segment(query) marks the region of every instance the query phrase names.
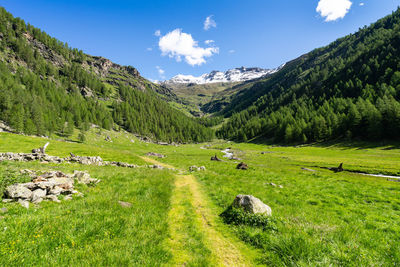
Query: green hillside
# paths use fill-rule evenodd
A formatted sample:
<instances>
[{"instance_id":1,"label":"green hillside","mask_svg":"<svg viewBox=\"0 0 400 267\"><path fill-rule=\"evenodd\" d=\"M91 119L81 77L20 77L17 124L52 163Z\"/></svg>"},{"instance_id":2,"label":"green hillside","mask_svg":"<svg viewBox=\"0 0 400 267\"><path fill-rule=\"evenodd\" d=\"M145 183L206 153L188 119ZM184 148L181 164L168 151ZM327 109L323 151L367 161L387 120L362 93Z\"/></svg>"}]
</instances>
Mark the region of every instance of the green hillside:
<instances>
[{"instance_id":1,"label":"green hillside","mask_svg":"<svg viewBox=\"0 0 400 267\"><path fill-rule=\"evenodd\" d=\"M280 71L264 80L253 83L251 87L234 95L221 113L230 118L217 134L221 137L243 141L258 137L267 138L278 142L297 143L343 138L357 138L369 140L399 139L400 126L400 9L368 27L362 28L356 33L337 40L328 46L313 51L290 62Z\"/></svg>"},{"instance_id":2,"label":"green hillside","mask_svg":"<svg viewBox=\"0 0 400 267\"><path fill-rule=\"evenodd\" d=\"M14 17L1 7L0 15L0 119L9 124L16 132L21 133L40 135L50 135L55 133L59 135L69 136L75 127L85 131L89 128L90 124L95 124L107 129L118 129L123 128L133 133L159 140L185 142L210 140L213 136L213 132L170 106L164 100L177 99L176 95L166 88L152 83L141 77L138 71L130 66L121 66L101 57L95 57L85 54L79 50L70 48L67 44L59 41L20 19Z\"/></svg>"}]
</instances>

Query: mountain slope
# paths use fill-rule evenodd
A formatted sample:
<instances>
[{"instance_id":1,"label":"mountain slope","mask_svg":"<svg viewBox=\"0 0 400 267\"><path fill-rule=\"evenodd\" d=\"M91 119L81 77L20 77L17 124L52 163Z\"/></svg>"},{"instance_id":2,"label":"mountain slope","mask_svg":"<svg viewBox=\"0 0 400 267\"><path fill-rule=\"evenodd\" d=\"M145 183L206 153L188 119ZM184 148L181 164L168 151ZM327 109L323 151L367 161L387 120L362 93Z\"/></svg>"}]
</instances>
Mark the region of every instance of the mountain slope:
<instances>
[{"instance_id":1,"label":"mountain slope","mask_svg":"<svg viewBox=\"0 0 400 267\"><path fill-rule=\"evenodd\" d=\"M318 141L341 137L353 137L378 140L384 138L397 139L400 128L400 51L400 9L391 15L370 26L362 29L358 32L342 38L323 48L317 49L287 64L278 72L265 79L255 82L248 88L234 95L222 112L227 117L232 116L219 132L219 136L244 141L256 137L273 138L277 141L296 142Z\"/></svg>"},{"instance_id":2,"label":"mountain slope","mask_svg":"<svg viewBox=\"0 0 400 267\"><path fill-rule=\"evenodd\" d=\"M218 71L213 71L210 73L204 74L198 77L190 75L185 75L179 74L168 80L161 84L192 84L190 83L199 84L222 83L238 82L242 82L259 78L267 75L272 74L279 70L281 67L274 69L250 68L240 67L242 68L237 68L228 70L224 72Z\"/></svg>"},{"instance_id":3,"label":"mountain slope","mask_svg":"<svg viewBox=\"0 0 400 267\"><path fill-rule=\"evenodd\" d=\"M118 129L122 127L132 132L159 140L184 142L208 140L214 136L212 132L168 105L162 98L169 100L178 98L167 88L152 83L143 78L136 69L130 66L120 66L104 58L90 56L55 39L38 29L13 16L1 7L0 12L0 88L0 119L5 121L17 131L29 134L48 135L55 133L68 136L76 126L84 131L93 123L107 129L113 128Z\"/></svg>"},{"instance_id":4,"label":"mountain slope","mask_svg":"<svg viewBox=\"0 0 400 267\"><path fill-rule=\"evenodd\" d=\"M208 113L219 111L224 107L223 101L245 87L252 81L273 74L283 67L283 65L278 68L274 69L248 68L242 67L229 70L225 72L216 71L196 77L189 75L178 75L169 80L165 81L159 84L164 86L177 95L180 100L173 102L181 102L183 108L196 117L200 117ZM219 103L215 107L213 103Z\"/></svg>"}]
</instances>

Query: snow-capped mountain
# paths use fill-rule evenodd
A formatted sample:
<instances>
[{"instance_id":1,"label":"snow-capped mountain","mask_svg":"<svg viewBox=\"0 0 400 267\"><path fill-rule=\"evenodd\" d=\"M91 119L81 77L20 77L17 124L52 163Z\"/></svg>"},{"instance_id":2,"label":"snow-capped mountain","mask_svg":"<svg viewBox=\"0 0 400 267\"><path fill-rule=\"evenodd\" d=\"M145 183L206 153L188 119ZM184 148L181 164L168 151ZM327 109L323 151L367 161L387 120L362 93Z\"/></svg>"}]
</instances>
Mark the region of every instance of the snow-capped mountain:
<instances>
[{"instance_id":1,"label":"snow-capped mountain","mask_svg":"<svg viewBox=\"0 0 400 267\"><path fill-rule=\"evenodd\" d=\"M200 75L202 76L197 77L190 75L184 75L180 74L175 76L169 80L168 80L163 83L170 84L190 84L188 83L202 84L228 82L242 82L259 78L268 75L272 74L276 72L284 66L280 66L279 68L273 69L251 68L247 68L243 67L239 68L231 69L225 72L217 71L212 71L211 73Z\"/></svg>"}]
</instances>

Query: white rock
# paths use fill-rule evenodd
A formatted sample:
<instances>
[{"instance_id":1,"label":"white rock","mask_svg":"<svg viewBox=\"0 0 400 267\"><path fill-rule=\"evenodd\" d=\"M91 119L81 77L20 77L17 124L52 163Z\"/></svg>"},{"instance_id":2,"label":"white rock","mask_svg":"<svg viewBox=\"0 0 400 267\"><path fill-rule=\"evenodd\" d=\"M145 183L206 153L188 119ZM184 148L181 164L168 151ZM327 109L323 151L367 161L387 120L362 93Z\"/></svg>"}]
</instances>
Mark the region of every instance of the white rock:
<instances>
[{"instance_id":1,"label":"white rock","mask_svg":"<svg viewBox=\"0 0 400 267\"><path fill-rule=\"evenodd\" d=\"M20 199L19 199L18 202L21 206L27 209L29 209L29 204L30 206L29 201Z\"/></svg>"},{"instance_id":2,"label":"white rock","mask_svg":"<svg viewBox=\"0 0 400 267\"><path fill-rule=\"evenodd\" d=\"M27 188L24 186L20 184L15 184L7 187L5 192L6 196L7 196L14 199L19 198L26 199L30 199L32 195L32 191L31 191Z\"/></svg>"},{"instance_id":3,"label":"white rock","mask_svg":"<svg viewBox=\"0 0 400 267\"><path fill-rule=\"evenodd\" d=\"M32 192L32 197L31 201L36 204L40 203L46 195L46 190L42 189L37 189Z\"/></svg>"},{"instance_id":4,"label":"white rock","mask_svg":"<svg viewBox=\"0 0 400 267\"><path fill-rule=\"evenodd\" d=\"M48 195L43 198L46 200L47 200L59 203L60 202L62 202L56 197L58 196L52 195Z\"/></svg>"},{"instance_id":5,"label":"white rock","mask_svg":"<svg viewBox=\"0 0 400 267\"><path fill-rule=\"evenodd\" d=\"M265 204L259 199L251 195L237 195L233 203L233 207L241 208L247 212L249 212L255 214L263 214L268 215L268 216L272 214L272 210L269 206Z\"/></svg>"},{"instance_id":6,"label":"white rock","mask_svg":"<svg viewBox=\"0 0 400 267\"><path fill-rule=\"evenodd\" d=\"M57 196L61 194L64 190L64 189L58 186L54 186L49 192L50 195L54 195Z\"/></svg>"}]
</instances>

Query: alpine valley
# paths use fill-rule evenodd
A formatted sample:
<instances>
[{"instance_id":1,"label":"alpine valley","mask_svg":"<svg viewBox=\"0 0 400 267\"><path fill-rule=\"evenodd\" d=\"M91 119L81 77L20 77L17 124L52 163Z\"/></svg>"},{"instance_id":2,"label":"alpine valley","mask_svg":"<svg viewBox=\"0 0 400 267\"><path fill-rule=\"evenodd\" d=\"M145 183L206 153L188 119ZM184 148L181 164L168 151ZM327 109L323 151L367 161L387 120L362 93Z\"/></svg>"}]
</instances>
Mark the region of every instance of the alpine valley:
<instances>
[{"instance_id":1,"label":"alpine valley","mask_svg":"<svg viewBox=\"0 0 400 267\"><path fill-rule=\"evenodd\" d=\"M291 60L276 68L240 67L224 71L214 71L198 76L179 74L166 81L154 82L142 76L136 66L146 69L139 59L130 66L122 66L100 55L91 55L60 41L0 7L0 266L400 266L400 9L355 32ZM308 4L297 1L260 1L251 6L249 1L230 1L229 5L206 1L150 1L45 1L5 1L5 6L34 14L39 21L46 15L70 29L70 9L86 16L76 16L84 35L89 29L104 34L110 43L89 42L90 46L106 46L116 52L120 44L102 26L111 24L123 28L123 38L133 36L138 43L148 39L140 34L161 23L162 30L150 31L148 40L160 40L157 60L190 68L217 59L219 31L225 14L225 24L232 28L238 46L255 38L263 47L256 52L260 54L270 53L267 42L259 42L260 30L271 39L272 27L262 29L252 21L261 22L274 15L264 2L289 14L296 5L295 13L303 15ZM316 11L322 15L309 21L320 28L337 27L354 22L356 16L373 1L320 0ZM181 29L164 32L167 27L202 16L211 6L216 13L197 26L199 35L217 40L198 41ZM289 16L279 15L280 19L289 21L278 26L283 35L300 29ZM155 58L153 48L141 49L149 61ZM232 55L226 47L220 46L227 59L226 68ZM66 16L55 16L44 11L50 9ZM165 71L151 62L162 78ZM127 42L131 52L136 47L134 42ZM77 38L81 32L73 31L71 39ZM246 28L245 34L239 35L241 26ZM227 22L234 18L237 28ZM265 16L254 16L260 9ZM341 20L346 14L354 19Z\"/></svg>"}]
</instances>

